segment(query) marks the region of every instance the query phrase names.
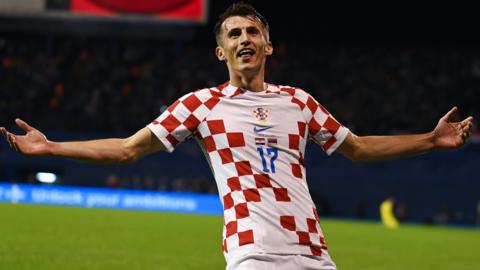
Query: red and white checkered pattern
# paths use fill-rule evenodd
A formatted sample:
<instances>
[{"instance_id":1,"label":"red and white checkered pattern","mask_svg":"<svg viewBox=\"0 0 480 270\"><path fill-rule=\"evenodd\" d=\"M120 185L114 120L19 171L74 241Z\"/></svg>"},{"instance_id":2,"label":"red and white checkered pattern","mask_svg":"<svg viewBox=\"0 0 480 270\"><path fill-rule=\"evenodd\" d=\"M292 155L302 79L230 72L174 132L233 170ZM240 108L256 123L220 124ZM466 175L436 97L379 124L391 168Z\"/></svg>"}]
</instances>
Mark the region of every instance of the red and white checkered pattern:
<instances>
[{"instance_id":1,"label":"red and white checkered pattern","mask_svg":"<svg viewBox=\"0 0 480 270\"><path fill-rule=\"evenodd\" d=\"M291 200L288 194L288 190L283 187L277 187L273 185L269 178L269 174L251 174L244 174L239 177L232 177L227 180L227 184L230 190L230 192L223 196L224 210L224 223L226 227L226 234L224 239L223 250L228 253L228 242L233 242L234 246L249 244L254 242L253 234L253 230L247 230L252 232L248 236L252 238L244 239L244 234L238 231L238 224L242 219L250 216L248 206L252 203L262 202L262 196L274 198L278 202L290 202ZM251 172L250 163L247 161L243 163L246 168L249 167L246 171ZM238 235L238 239L236 239L237 233Z\"/></svg>"},{"instance_id":2,"label":"red and white checkered pattern","mask_svg":"<svg viewBox=\"0 0 480 270\"><path fill-rule=\"evenodd\" d=\"M263 194L267 188L271 190L269 196L274 198L278 202L291 202L287 188L272 185L268 174L255 174L253 168L248 160L240 160L231 153L239 148L242 148L246 146L244 137L242 132L228 132L225 126L224 120L218 119L213 120L206 120L199 130L203 138L203 142L210 157L215 156L219 157L221 164L225 166L229 164L234 169L230 172L231 177L225 180L230 191L222 197L224 206L224 221L226 233L224 239L223 250L228 253L229 242L236 246L240 246L254 243L254 231L246 224L241 227L246 229L242 231L239 231L239 223L242 224L242 219L250 217L249 204L262 201L261 190Z\"/></svg>"},{"instance_id":3,"label":"red and white checkered pattern","mask_svg":"<svg viewBox=\"0 0 480 270\"><path fill-rule=\"evenodd\" d=\"M162 142L170 153L177 146L179 142L183 141L192 135L196 130L198 126L215 106L219 102L222 95L220 92L206 89L190 93L182 97L168 107L169 108L148 126Z\"/></svg>"},{"instance_id":4,"label":"red and white checkered pattern","mask_svg":"<svg viewBox=\"0 0 480 270\"><path fill-rule=\"evenodd\" d=\"M346 135L346 133L339 137L335 136L342 126L337 121L327 110L312 97L305 92L297 89L297 91L290 89L285 89L284 92L294 93L291 102L297 104L304 114L308 121L309 133L310 139L311 139L322 147L326 153L330 155L338 146L342 142Z\"/></svg>"},{"instance_id":5,"label":"red and white checkered pattern","mask_svg":"<svg viewBox=\"0 0 480 270\"><path fill-rule=\"evenodd\" d=\"M305 133L306 135L306 128L307 126L305 122L297 122L298 132L292 134L288 134L289 142L289 149L295 150L299 152L298 162L291 163L292 173L293 176L300 180L304 179L305 163L304 164L303 151L300 150L305 148L306 138Z\"/></svg>"},{"instance_id":6,"label":"red and white checkered pattern","mask_svg":"<svg viewBox=\"0 0 480 270\"><path fill-rule=\"evenodd\" d=\"M308 124L310 138L316 143L320 145L327 154L331 154L345 138L341 135L339 139L336 135L341 126L333 116L320 104L311 96L303 91L295 91L295 94L292 98L292 102L298 105L305 115L306 119L309 119Z\"/></svg>"},{"instance_id":7,"label":"red and white checkered pattern","mask_svg":"<svg viewBox=\"0 0 480 270\"><path fill-rule=\"evenodd\" d=\"M322 256L322 250L328 250L325 241L324 237L318 233L321 231L318 216L316 210L317 209L313 209L314 214L314 218L310 217L305 218L302 220L295 216L289 215L280 216L279 222L282 228L296 234L298 238L298 245L308 246L312 255L317 256Z\"/></svg>"},{"instance_id":8,"label":"red and white checkered pattern","mask_svg":"<svg viewBox=\"0 0 480 270\"><path fill-rule=\"evenodd\" d=\"M291 87L281 87L266 83L264 92L251 92L226 83L215 88L197 91L184 96L170 106L167 110L148 126L152 131L165 145L168 151L172 151L180 142L193 135L197 138L212 168L224 208L224 227L222 248L228 261L237 258L250 252L263 252L279 254L299 254L320 256L329 260L316 212L312 215L313 204L307 187L304 156L307 140L311 139L318 143L330 155L348 134L348 129L340 125L322 106L303 90ZM256 117L255 112L259 108L266 113L260 117Z\"/></svg>"}]
</instances>

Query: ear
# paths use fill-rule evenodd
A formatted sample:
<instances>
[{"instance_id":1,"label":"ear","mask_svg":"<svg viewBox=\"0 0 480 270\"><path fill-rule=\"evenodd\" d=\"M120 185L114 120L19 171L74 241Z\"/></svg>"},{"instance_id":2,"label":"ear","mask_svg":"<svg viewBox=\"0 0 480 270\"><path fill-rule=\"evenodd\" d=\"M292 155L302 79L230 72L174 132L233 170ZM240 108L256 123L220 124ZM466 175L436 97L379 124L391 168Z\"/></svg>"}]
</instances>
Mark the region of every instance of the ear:
<instances>
[{"instance_id":1,"label":"ear","mask_svg":"<svg viewBox=\"0 0 480 270\"><path fill-rule=\"evenodd\" d=\"M273 53L273 46L271 42L269 41L267 44L266 48L265 46L265 55L272 55Z\"/></svg>"},{"instance_id":2,"label":"ear","mask_svg":"<svg viewBox=\"0 0 480 270\"><path fill-rule=\"evenodd\" d=\"M219 46L217 46L215 52L217 57L219 61L225 61L226 59L225 55L224 54L223 49Z\"/></svg>"}]
</instances>

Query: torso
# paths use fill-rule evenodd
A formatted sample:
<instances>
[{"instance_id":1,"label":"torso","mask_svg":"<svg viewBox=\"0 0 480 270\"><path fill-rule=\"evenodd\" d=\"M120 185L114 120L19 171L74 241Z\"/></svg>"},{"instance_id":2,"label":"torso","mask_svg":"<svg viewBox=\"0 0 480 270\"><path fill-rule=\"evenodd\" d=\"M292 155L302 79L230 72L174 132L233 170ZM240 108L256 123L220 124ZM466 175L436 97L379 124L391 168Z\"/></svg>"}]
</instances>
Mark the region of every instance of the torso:
<instances>
[{"instance_id":1,"label":"torso","mask_svg":"<svg viewBox=\"0 0 480 270\"><path fill-rule=\"evenodd\" d=\"M200 109L195 108L195 114L200 122L192 134L197 138L213 171L224 208L223 250L227 260L253 253L288 254L298 254L328 257L327 251L316 210L307 186L304 159L306 142L312 135L312 129L317 133L314 138L322 144L330 154L346 135L347 129L339 125L321 106L312 105L313 99L302 90L289 87L284 87L267 84L266 91L258 92L246 91L227 84L216 88L201 90L193 93L205 104L209 103L207 112L199 113ZM320 130L315 125L319 122L328 127ZM336 135L328 137L328 131ZM210 100L213 95L215 101Z\"/></svg>"}]
</instances>

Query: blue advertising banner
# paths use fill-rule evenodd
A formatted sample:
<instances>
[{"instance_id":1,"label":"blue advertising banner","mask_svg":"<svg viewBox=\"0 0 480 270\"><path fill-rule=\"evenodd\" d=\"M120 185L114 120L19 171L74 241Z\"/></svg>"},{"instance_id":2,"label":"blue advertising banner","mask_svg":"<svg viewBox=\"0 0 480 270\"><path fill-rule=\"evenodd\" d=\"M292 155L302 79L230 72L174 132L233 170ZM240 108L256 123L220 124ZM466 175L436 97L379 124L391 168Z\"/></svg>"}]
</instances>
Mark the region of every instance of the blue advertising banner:
<instances>
[{"instance_id":1,"label":"blue advertising banner","mask_svg":"<svg viewBox=\"0 0 480 270\"><path fill-rule=\"evenodd\" d=\"M161 192L122 190L117 190L97 188L72 187L56 186L46 186L19 184L0 183L0 202L35 204L58 205L84 207L101 208L129 209L151 211L178 212L185 213L223 215L223 209L218 196L214 195L187 193Z\"/></svg>"}]
</instances>

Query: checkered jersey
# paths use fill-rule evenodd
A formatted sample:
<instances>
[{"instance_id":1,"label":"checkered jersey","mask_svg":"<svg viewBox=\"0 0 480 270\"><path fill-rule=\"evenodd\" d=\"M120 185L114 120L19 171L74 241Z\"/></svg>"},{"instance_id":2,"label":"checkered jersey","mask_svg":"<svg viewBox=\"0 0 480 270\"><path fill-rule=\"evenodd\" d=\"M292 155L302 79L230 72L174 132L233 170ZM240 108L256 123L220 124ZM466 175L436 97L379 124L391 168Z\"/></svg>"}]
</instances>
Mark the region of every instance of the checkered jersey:
<instances>
[{"instance_id":1,"label":"checkered jersey","mask_svg":"<svg viewBox=\"0 0 480 270\"><path fill-rule=\"evenodd\" d=\"M329 156L343 142L349 131L335 120L333 116L312 97L301 89L290 87L265 84L265 91L255 92L244 90L227 83L217 87L196 91L181 97L153 122L147 126L163 143L170 153L180 142L192 136L196 138L204 152L213 172L224 208L224 226L222 247L227 261L251 253L299 254L320 256L330 260L317 213L307 186L304 156L306 143L309 139L319 144Z\"/></svg>"}]
</instances>

